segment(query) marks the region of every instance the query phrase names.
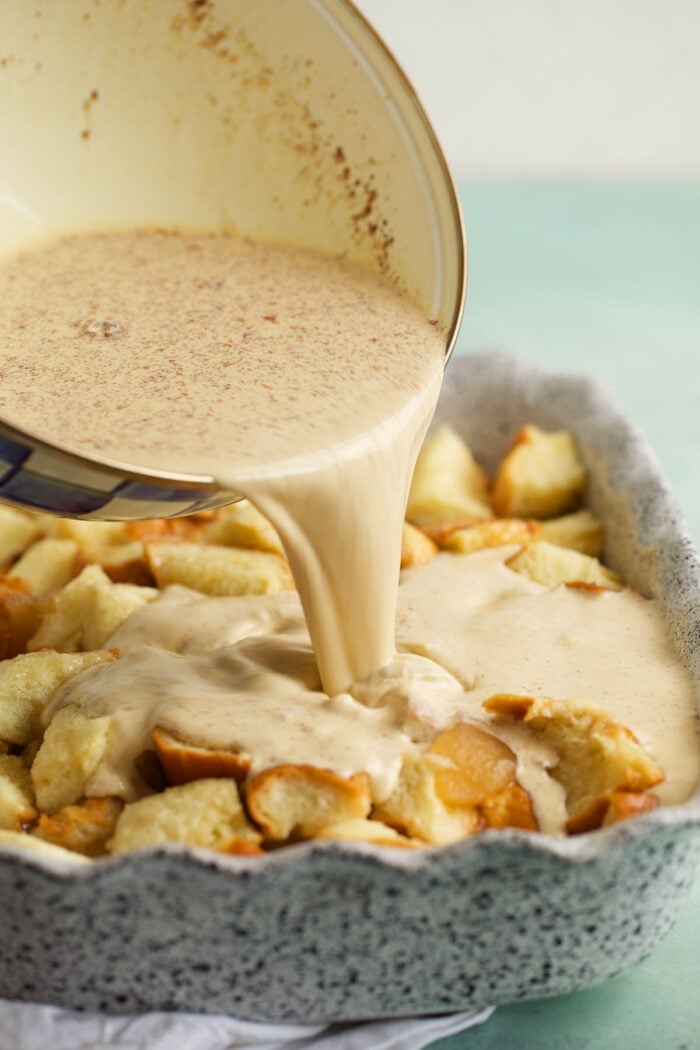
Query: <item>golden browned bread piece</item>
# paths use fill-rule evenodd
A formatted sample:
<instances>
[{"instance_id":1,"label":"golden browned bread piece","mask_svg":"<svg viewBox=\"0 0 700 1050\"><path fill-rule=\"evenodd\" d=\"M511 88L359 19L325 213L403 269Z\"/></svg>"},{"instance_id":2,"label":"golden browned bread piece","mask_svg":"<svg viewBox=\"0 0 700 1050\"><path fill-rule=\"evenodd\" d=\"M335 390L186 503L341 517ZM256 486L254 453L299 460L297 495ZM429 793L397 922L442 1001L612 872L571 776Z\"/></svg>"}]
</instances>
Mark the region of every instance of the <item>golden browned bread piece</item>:
<instances>
[{"instance_id":1,"label":"golden browned bread piece","mask_svg":"<svg viewBox=\"0 0 700 1050\"><path fill-rule=\"evenodd\" d=\"M8 659L24 652L28 641L38 627L42 613L42 605L35 595L30 584L23 579L5 575L0 578L0 660Z\"/></svg>"},{"instance_id":2,"label":"golden browned bread piece","mask_svg":"<svg viewBox=\"0 0 700 1050\"><path fill-rule=\"evenodd\" d=\"M0 830L0 846L14 847L23 851L29 851L51 860L55 860L77 865L89 863L88 858L80 854L45 841L33 835L23 832L8 830Z\"/></svg>"},{"instance_id":3,"label":"golden browned bread piece","mask_svg":"<svg viewBox=\"0 0 700 1050\"><path fill-rule=\"evenodd\" d=\"M163 541L146 544L146 552L151 570L160 588L176 583L209 595L273 594L292 589L294 585L291 572L285 560L279 555L266 551L241 549L216 545L207 546L188 542Z\"/></svg>"},{"instance_id":4,"label":"golden browned bread piece","mask_svg":"<svg viewBox=\"0 0 700 1050\"><path fill-rule=\"evenodd\" d=\"M478 522L445 535L441 542L442 546L452 552L465 554L492 547L513 544L525 546L538 536L542 527L538 521L502 518Z\"/></svg>"},{"instance_id":5,"label":"golden browned bread piece","mask_svg":"<svg viewBox=\"0 0 700 1050\"><path fill-rule=\"evenodd\" d=\"M244 781L251 764L250 756L238 751L208 748L192 744L181 740L163 727L158 726L150 733L154 746L169 785L177 785L200 779L216 777L232 777L240 783Z\"/></svg>"},{"instance_id":6,"label":"golden browned bread piece","mask_svg":"<svg viewBox=\"0 0 700 1050\"><path fill-rule=\"evenodd\" d=\"M250 816L262 829L266 839L273 842L314 837L321 829L331 824L354 818L363 818L369 814L371 803L368 779L364 773L347 778L342 777L330 771L311 766L285 764L265 770L250 781L247 787L246 799Z\"/></svg>"},{"instance_id":7,"label":"golden browned bread piece","mask_svg":"<svg viewBox=\"0 0 700 1050\"><path fill-rule=\"evenodd\" d=\"M42 734L41 716L44 708L60 686L80 672L97 664L114 661L116 654L107 650L69 654L46 650L16 656L0 664L0 738L17 745L26 745Z\"/></svg>"},{"instance_id":8,"label":"golden browned bread piece","mask_svg":"<svg viewBox=\"0 0 700 1050\"><path fill-rule=\"evenodd\" d=\"M408 755L404 757L398 783L389 797L378 805L373 813L375 817L407 836L420 839L427 843L438 845L453 843L474 834L484 826L483 818L474 805L449 805L436 789L436 776L440 771L453 769L450 760L434 754L426 753L418 756Z\"/></svg>"},{"instance_id":9,"label":"golden browned bread piece","mask_svg":"<svg viewBox=\"0 0 700 1050\"><path fill-rule=\"evenodd\" d=\"M540 538L552 544L578 551L583 554L600 559L603 548L603 527L599 519L589 509L581 509L570 514L544 521L540 523Z\"/></svg>"},{"instance_id":10,"label":"golden browned bread piece","mask_svg":"<svg viewBox=\"0 0 700 1050\"><path fill-rule=\"evenodd\" d=\"M207 544L219 545L268 551L283 556L284 552L280 537L268 519L258 511L256 507L247 500L241 500L236 503L220 509L215 518L208 523L203 532L202 537Z\"/></svg>"},{"instance_id":11,"label":"golden browned bread piece","mask_svg":"<svg viewBox=\"0 0 700 1050\"><path fill-rule=\"evenodd\" d=\"M102 760L106 751L112 718L108 716L88 718L75 703L57 711L46 730L42 743L31 767L31 775L39 809L49 814L81 800L86 793L87 784Z\"/></svg>"},{"instance_id":12,"label":"golden browned bread piece","mask_svg":"<svg viewBox=\"0 0 700 1050\"><path fill-rule=\"evenodd\" d=\"M490 697L483 705L491 714L524 722L535 732L541 734L558 755L558 762L550 772L565 788L569 831L588 830L605 817L611 792L644 792L664 779L663 771L628 729L603 710L577 700L560 700L501 694Z\"/></svg>"},{"instance_id":13,"label":"golden browned bread piece","mask_svg":"<svg viewBox=\"0 0 700 1050\"><path fill-rule=\"evenodd\" d=\"M401 562L399 566L403 569L426 564L434 558L438 550L437 544L421 530L404 521L402 535Z\"/></svg>"},{"instance_id":14,"label":"golden browned bread piece","mask_svg":"<svg viewBox=\"0 0 700 1050\"><path fill-rule=\"evenodd\" d=\"M506 562L509 568L548 588L553 588L562 584L589 584L601 589L614 590L621 590L624 586L619 576L596 559L575 550L567 549L542 540L534 540Z\"/></svg>"},{"instance_id":15,"label":"golden browned bread piece","mask_svg":"<svg viewBox=\"0 0 700 1050\"><path fill-rule=\"evenodd\" d=\"M606 795L602 795L576 816L567 821L567 830L569 834L580 834L623 821L650 811L659 805L659 797L649 792L637 792L613 790Z\"/></svg>"},{"instance_id":16,"label":"golden browned bread piece","mask_svg":"<svg viewBox=\"0 0 700 1050\"><path fill-rule=\"evenodd\" d=\"M143 542L139 540L112 545L80 549L76 559L76 565L79 571L84 567L91 564L97 564L114 583L126 583L143 587L153 587L155 582L146 554Z\"/></svg>"},{"instance_id":17,"label":"golden browned bread piece","mask_svg":"<svg viewBox=\"0 0 700 1050\"><path fill-rule=\"evenodd\" d=\"M143 542L168 537L183 539L190 541L204 541L206 531L212 522L216 520L221 511L214 510L210 511L200 511L180 518L156 519L124 523L124 533L126 541L139 540Z\"/></svg>"},{"instance_id":18,"label":"golden browned bread piece","mask_svg":"<svg viewBox=\"0 0 700 1050\"><path fill-rule=\"evenodd\" d=\"M545 432L535 426L527 425L520 430L511 448L499 465L492 488L492 502L497 515L505 517L536 518L551 518L570 512L578 507L585 488L586 472L577 451L573 436L567 431Z\"/></svg>"},{"instance_id":19,"label":"golden browned bread piece","mask_svg":"<svg viewBox=\"0 0 700 1050\"><path fill-rule=\"evenodd\" d=\"M46 537L38 540L29 547L15 563L9 573L11 577L20 578L28 584L34 594L41 595L61 589L79 572L77 561L79 547L75 539Z\"/></svg>"},{"instance_id":20,"label":"golden browned bread piece","mask_svg":"<svg viewBox=\"0 0 700 1050\"><path fill-rule=\"evenodd\" d=\"M43 840L90 857L100 856L107 852L106 844L114 832L117 819L123 808L123 802L117 798L105 797L85 799L82 803L65 806L52 815L42 813L39 817L37 825L31 829L31 834Z\"/></svg>"},{"instance_id":21,"label":"golden browned bread piece","mask_svg":"<svg viewBox=\"0 0 700 1050\"><path fill-rule=\"evenodd\" d=\"M5 754L0 754L0 828L20 830L21 826L34 820L37 815L33 788L30 773L20 756Z\"/></svg>"},{"instance_id":22,"label":"golden browned bread piece","mask_svg":"<svg viewBox=\"0 0 700 1050\"><path fill-rule=\"evenodd\" d=\"M488 497L488 484L485 474L477 464L464 440L450 426L443 426L426 439L418 456L408 500L406 515L408 521L426 530L457 522L466 524L471 521L491 517L493 513Z\"/></svg>"},{"instance_id":23,"label":"golden browned bread piece","mask_svg":"<svg viewBox=\"0 0 700 1050\"><path fill-rule=\"evenodd\" d=\"M44 648L56 649L62 652L74 652L101 648L116 629L134 612L158 596L157 589L129 584L114 584L99 565L93 564L83 569L81 573L51 598L48 610L37 631L28 643L28 650L34 651Z\"/></svg>"},{"instance_id":24,"label":"golden browned bread piece","mask_svg":"<svg viewBox=\"0 0 700 1050\"><path fill-rule=\"evenodd\" d=\"M395 848L413 849L426 847L426 843L420 840L406 837L388 825L374 819L358 818L352 818L347 820L334 823L326 826L316 833L315 838L370 843Z\"/></svg>"},{"instance_id":25,"label":"golden browned bread piece","mask_svg":"<svg viewBox=\"0 0 700 1050\"><path fill-rule=\"evenodd\" d=\"M607 804L606 810L601 822L601 826L608 826L631 818L650 811L658 807L659 803L659 797L649 792L632 792L615 790L611 792L606 800Z\"/></svg>"},{"instance_id":26,"label":"golden browned bread piece","mask_svg":"<svg viewBox=\"0 0 700 1050\"><path fill-rule=\"evenodd\" d=\"M72 539L82 548L97 547L113 543L122 543L125 535L125 523L119 522L110 522L61 518L46 514L31 515L41 533L47 537Z\"/></svg>"},{"instance_id":27,"label":"golden browned bread piece","mask_svg":"<svg viewBox=\"0 0 700 1050\"><path fill-rule=\"evenodd\" d=\"M181 843L226 852L257 853L260 834L252 826L245 813L236 783L233 779L205 779L169 788L162 792L126 805L118 819L113 836L107 845L110 853L120 853L141 847L172 843Z\"/></svg>"},{"instance_id":28,"label":"golden browned bread piece","mask_svg":"<svg viewBox=\"0 0 700 1050\"><path fill-rule=\"evenodd\" d=\"M435 844L454 842L487 828L518 827L536 831L538 826L529 795L516 780L517 760L511 749L491 732L472 723L461 722L440 733L426 754L405 757L397 787L388 800L379 805L374 815L405 833Z\"/></svg>"},{"instance_id":29,"label":"golden browned bread piece","mask_svg":"<svg viewBox=\"0 0 700 1050\"><path fill-rule=\"evenodd\" d=\"M34 516L9 506L0 505L0 570L6 570L15 558L19 555L36 539L41 535L41 526Z\"/></svg>"}]
</instances>

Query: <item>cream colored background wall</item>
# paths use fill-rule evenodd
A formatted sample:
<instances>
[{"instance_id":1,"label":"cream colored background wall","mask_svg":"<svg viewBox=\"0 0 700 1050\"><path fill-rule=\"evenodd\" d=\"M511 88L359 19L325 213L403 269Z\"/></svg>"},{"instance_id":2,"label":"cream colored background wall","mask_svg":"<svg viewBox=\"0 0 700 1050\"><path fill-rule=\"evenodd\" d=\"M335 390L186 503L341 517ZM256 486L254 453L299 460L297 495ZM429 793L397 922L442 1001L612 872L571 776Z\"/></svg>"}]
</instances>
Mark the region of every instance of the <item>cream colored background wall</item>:
<instances>
[{"instance_id":1,"label":"cream colored background wall","mask_svg":"<svg viewBox=\"0 0 700 1050\"><path fill-rule=\"evenodd\" d=\"M358 6L382 34L408 73L432 118L457 178L597 177L602 178L692 178L700 176L700 0L357 0Z\"/></svg>"}]
</instances>

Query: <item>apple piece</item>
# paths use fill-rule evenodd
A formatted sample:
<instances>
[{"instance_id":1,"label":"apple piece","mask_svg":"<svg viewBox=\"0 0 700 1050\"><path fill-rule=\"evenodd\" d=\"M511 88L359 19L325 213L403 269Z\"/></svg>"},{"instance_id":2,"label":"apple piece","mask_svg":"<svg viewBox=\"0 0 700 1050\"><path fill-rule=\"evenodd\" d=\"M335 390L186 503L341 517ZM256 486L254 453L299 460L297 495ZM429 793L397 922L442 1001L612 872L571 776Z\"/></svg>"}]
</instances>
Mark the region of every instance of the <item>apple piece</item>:
<instances>
[{"instance_id":1,"label":"apple piece","mask_svg":"<svg viewBox=\"0 0 700 1050\"><path fill-rule=\"evenodd\" d=\"M441 797L436 788L436 777L441 771L453 771L453 764L449 758L427 752L419 756L405 755L397 785L391 795L376 807L373 816L407 836L421 839L430 844L441 845L456 842L476 833L484 827L484 819L475 805L451 806Z\"/></svg>"},{"instance_id":2,"label":"apple piece","mask_svg":"<svg viewBox=\"0 0 700 1050\"><path fill-rule=\"evenodd\" d=\"M522 721L545 739L558 755L558 762L550 773L565 788L569 830L587 830L598 825L606 814L610 792L643 792L663 780L664 774L652 757L642 746L631 731L602 709L575 699L564 700L499 694L484 701L483 707L494 716Z\"/></svg>"},{"instance_id":3,"label":"apple piece","mask_svg":"<svg viewBox=\"0 0 700 1050\"><path fill-rule=\"evenodd\" d=\"M435 771L435 790L445 803L454 806L477 806L488 798L501 792L515 781L517 764L516 757L511 748L492 733L469 722L460 722L439 734L430 748L430 753L446 758L450 761Z\"/></svg>"},{"instance_id":4,"label":"apple piece","mask_svg":"<svg viewBox=\"0 0 700 1050\"><path fill-rule=\"evenodd\" d=\"M533 831L538 831L539 827L530 795L519 783L514 782L500 792L484 800L480 807L488 828L503 828L510 827Z\"/></svg>"}]
</instances>

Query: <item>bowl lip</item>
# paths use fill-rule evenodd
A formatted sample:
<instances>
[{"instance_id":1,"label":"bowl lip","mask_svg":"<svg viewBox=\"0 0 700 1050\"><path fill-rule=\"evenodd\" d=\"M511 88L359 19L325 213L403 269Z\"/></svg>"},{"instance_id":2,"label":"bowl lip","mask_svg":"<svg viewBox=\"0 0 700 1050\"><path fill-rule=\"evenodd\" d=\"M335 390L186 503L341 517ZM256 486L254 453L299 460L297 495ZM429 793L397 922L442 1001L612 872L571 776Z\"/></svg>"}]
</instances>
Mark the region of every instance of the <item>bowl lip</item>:
<instances>
[{"instance_id":1,"label":"bowl lip","mask_svg":"<svg viewBox=\"0 0 700 1050\"><path fill-rule=\"evenodd\" d=\"M153 865L164 862L218 872L227 877L260 877L312 865L328 866L352 864L368 870L377 869L411 878L457 868L463 871L470 861L488 864L493 851L513 853L518 856L543 857L570 867L595 864L636 843L666 832L690 832L700 836L700 793L681 805L662 807L628 821L573 837L561 837L518 829L490 829L455 843L418 849L403 849L379 844L337 840L311 840L295 843L261 855L231 855L178 843L168 843L141 848L121 855L86 858L87 863L46 855L9 844L0 845L0 870L9 861L64 882L89 882L127 873L140 874Z\"/></svg>"},{"instance_id":2,"label":"bowl lip","mask_svg":"<svg viewBox=\"0 0 700 1050\"><path fill-rule=\"evenodd\" d=\"M348 16L361 30L363 45L373 44L392 73L415 114L441 172L443 187L451 214L457 259L457 296L446 331L445 366L450 359L458 336L466 301L467 267L467 247L463 213L456 183L437 135L414 87L389 47L352 0L304 0L311 8L328 10L334 7ZM53 444L48 440L0 418L0 436L18 446L40 452L87 471L101 473L159 487L171 487L207 492L221 491L221 487L213 476L205 474L191 474L143 467L105 455L91 456ZM231 492L231 500L238 497Z\"/></svg>"},{"instance_id":3,"label":"bowl lip","mask_svg":"<svg viewBox=\"0 0 700 1050\"><path fill-rule=\"evenodd\" d=\"M606 828L567 837L515 829L493 829L452 844L412 850L351 841L315 840L297 843L257 856L233 856L181 844L152 846L115 856L98 857L86 864L76 864L74 860L51 857L14 845L0 844L0 866L11 856L22 865L68 881L99 878L113 871L137 870L162 857L204 868L220 870L231 876L239 874L249 877L327 857L409 875L465 863L474 855L483 854L485 863L491 850L504 850L547 857L571 865L597 863L627 845L666 831L689 832L700 828L700 783L691 797L683 803L662 806L632 819ZM627 430L640 436L637 456L662 484L660 491L675 513L667 531L657 538L661 542L683 541L685 557L700 573L700 558L688 537L686 524L658 463L633 420L619 409L605 386L592 376L550 371L510 353L495 351L468 355L460 359L454 371L480 369L489 365L518 376L530 376L578 389L585 399L604 399L607 417L620 420Z\"/></svg>"}]
</instances>

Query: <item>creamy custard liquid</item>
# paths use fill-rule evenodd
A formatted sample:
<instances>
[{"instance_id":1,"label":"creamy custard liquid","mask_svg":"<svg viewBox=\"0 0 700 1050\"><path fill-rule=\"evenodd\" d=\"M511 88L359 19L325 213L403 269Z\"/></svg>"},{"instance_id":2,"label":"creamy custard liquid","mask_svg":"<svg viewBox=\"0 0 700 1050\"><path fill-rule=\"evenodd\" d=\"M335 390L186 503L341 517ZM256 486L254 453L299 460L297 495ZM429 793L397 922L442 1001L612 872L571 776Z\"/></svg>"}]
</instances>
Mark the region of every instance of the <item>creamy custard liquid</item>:
<instances>
[{"instance_id":1,"label":"creamy custard liquid","mask_svg":"<svg viewBox=\"0 0 700 1050\"><path fill-rule=\"evenodd\" d=\"M109 641L121 654L116 663L99 666L73 679L59 691L48 713L71 701L95 715L111 714L115 726L109 755L91 784L91 792L135 798L144 790L134 769L134 758L150 745L151 728L159 724L200 745L232 747L252 756L252 774L283 762L321 765L346 776L367 771L375 801L382 802L396 785L404 754L423 749L439 731L464 718L484 722L483 701L498 691L576 699L604 708L632 730L666 772L666 780L654 790L666 804L685 801L700 777L700 753L690 685L653 604L630 591L593 594L563 587L552 591L513 572L504 562L517 548L505 546L468 555L439 554L430 564L403 572L399 590L396 637L399 653L374 675L332 698L323 693L297 594L210 599L180 587L169 588L161 598L135 613ZM531 794L542 831L561 832L566 819L562 789L547 771L557 759L525 726L498 724L494 730L517 752L519 780Z\"/></svg>"},{"instance_id":2,"label":"creamy custard liquid","mask_svg":"<svg viewBox=\"0 0 700 1050\"><path fill-rule=\"evenodd\" d=\"M0 265L0 417L34 434L79 453L93 453L133 465L215 477L222 486L249 497L274 522L282 538L302 600L325 688L335 694L385 663L391 657L402 520L414 461L438 397L446 338L413 305L372 276L330 256L227 236L133 231L63 237Z\"/></svg>"},{"instance_id":3,"label":"creamy custard liquid","mask_svg":"<svg viewBox=\"0 0 700 1050\"><path fill-rule=\"evenodd\" d=\"M233 748L252 755L252 773L283 762L309 763L347 774L368 772L375 801L383 801L396 784L404 754L424 749L439 731L461 718L483 720L482 701L497 691L578 699L605 708L634 732L668 774L657 792L666 803L684 801L700 778L700 761L692 692L653 605L631 592L593 594L562 588L550 591L512 572L505 563L513 547L464 556L446 554L403 575L396 607L401 525L412 467L437 398L445 346L443 336L395 293L336 259L226 237L130 233L66 238L0 268L0 416L65 446L149 467L213 475L225 486L248 496L272 519L283 539L299 592L267 597L208 598L175 586L130 618L108 643L119 648L120 660L80 674L60 690L46 714L69 702L114 718L109 752L89 785L89 793L136 798L145 790L133 764L158 724L197 744ZM516 750L520 782L531 792L542 831L560 832L566 820L562 790L548 772L557 760L525 726L498 726L496 731Z\"/></svg>"}]
</instances>

